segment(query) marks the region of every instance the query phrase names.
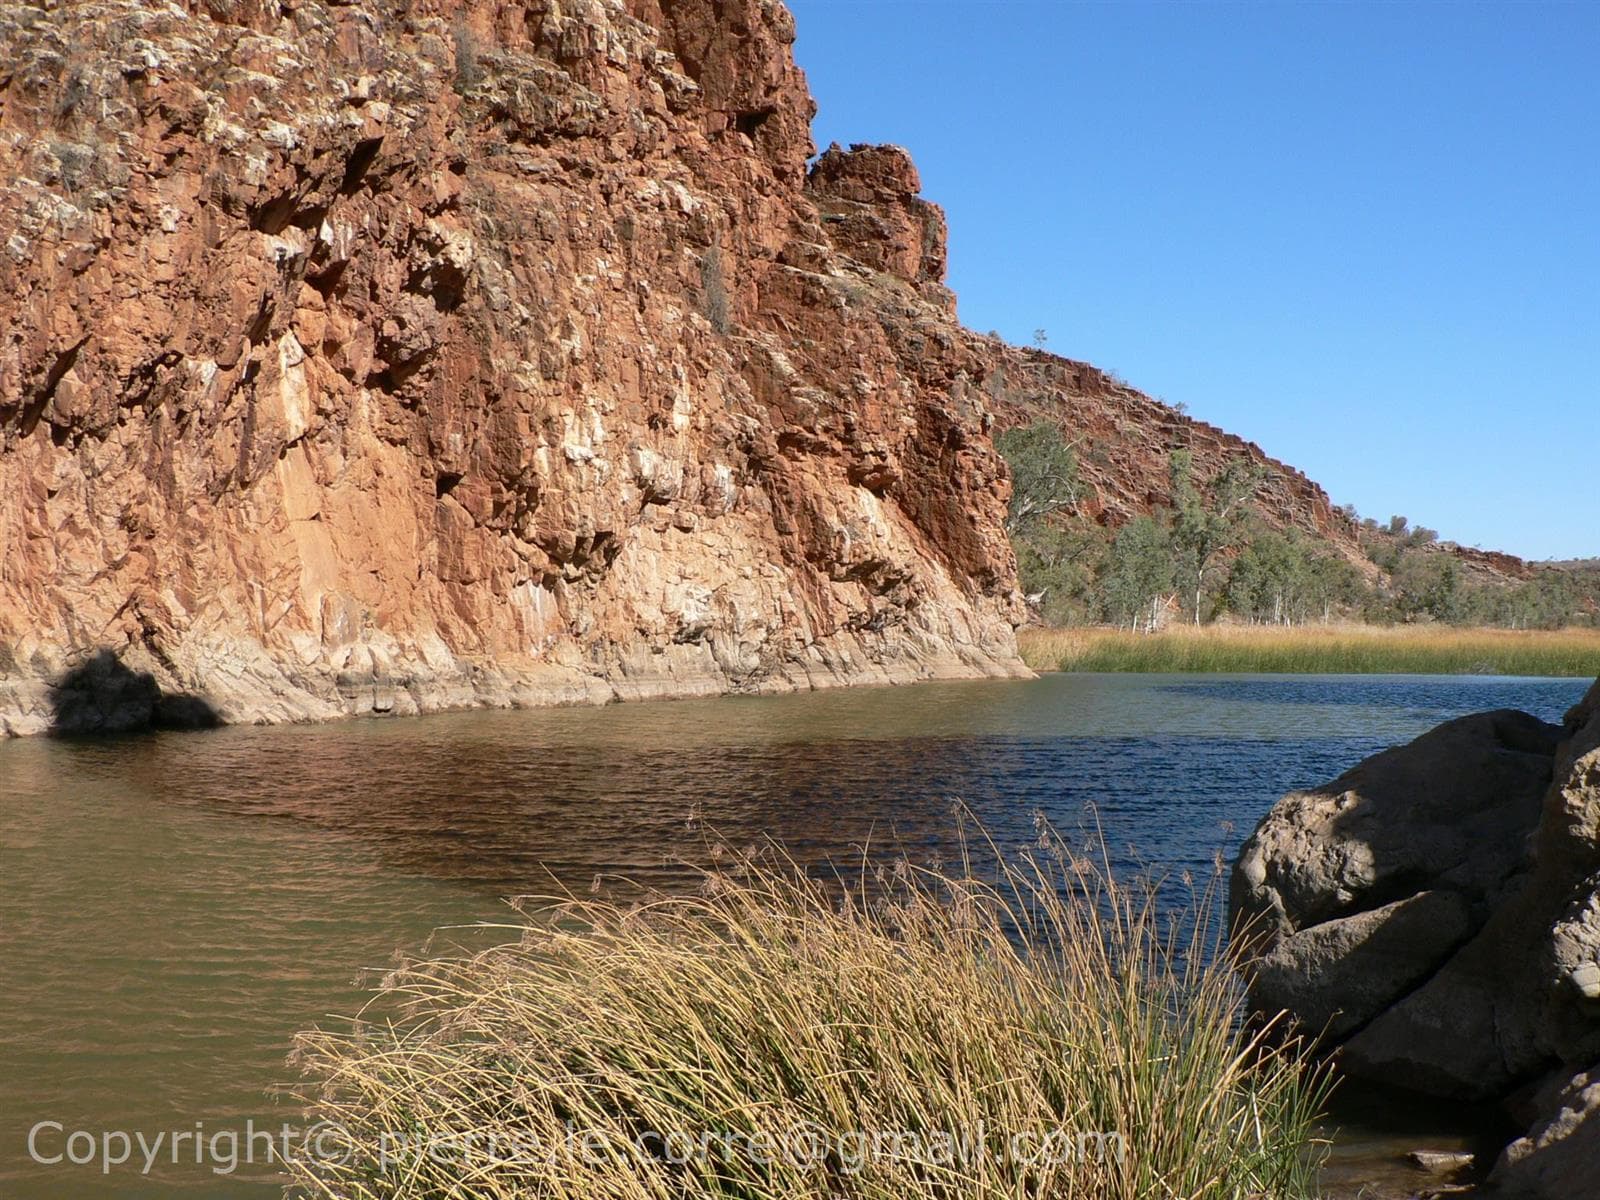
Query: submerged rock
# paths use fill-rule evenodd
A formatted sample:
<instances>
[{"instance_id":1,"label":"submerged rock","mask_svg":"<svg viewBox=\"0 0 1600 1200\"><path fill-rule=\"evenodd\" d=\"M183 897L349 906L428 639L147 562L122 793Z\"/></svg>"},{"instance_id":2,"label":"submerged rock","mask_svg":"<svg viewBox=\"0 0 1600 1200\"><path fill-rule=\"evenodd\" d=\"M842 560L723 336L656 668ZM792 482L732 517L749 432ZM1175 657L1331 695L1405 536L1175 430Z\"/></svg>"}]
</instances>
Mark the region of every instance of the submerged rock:
<instances>
[{"instance_id":1,"label":"submerged rock","mask_svg":"<svg viewBox=\"0 0 1600 1200\"><path fill-rule=\"evenodd\" d=\"M1410 1152L1407 1156L1408 1162L1418 1170L1431 1174L1449 1176L1466 1171L1474 1165L1475 1158L1472 1153L1465 1151L1443 1151L1421 1149Z\"/></svg>"},{"instance_id":2,"label":"submerged rock","mask_svg":"<svg viewBox=\"0 0 1600 1200\"><path fill-rule=\"evenodd\" d=\"M1286 1012L1321 1040L1347 1076L1442 1097L1499 1101L1544 1077L1533 1105L1538 1121L1504 1152L1489 1181L1511 1195L1550 1199L1600 1194L1600 1088L1588 1072L1600 1055L1600 686L1599 682L1559 727L1505 710L1462 718L1361 764L1326 787L1289 794L1274 807L1242 848L1231 882L1231 921L1246 964L1252 1008L1264 1015Z\"/></svg>"}]
</instances>

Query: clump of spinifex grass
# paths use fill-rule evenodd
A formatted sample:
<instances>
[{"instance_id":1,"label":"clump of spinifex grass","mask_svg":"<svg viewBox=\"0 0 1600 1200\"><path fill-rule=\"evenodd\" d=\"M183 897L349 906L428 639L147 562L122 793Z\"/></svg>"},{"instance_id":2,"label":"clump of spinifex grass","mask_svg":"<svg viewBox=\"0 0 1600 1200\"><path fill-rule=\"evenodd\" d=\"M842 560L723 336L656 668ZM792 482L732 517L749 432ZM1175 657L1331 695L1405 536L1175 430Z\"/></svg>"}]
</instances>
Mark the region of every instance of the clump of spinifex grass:
<instances>
[{"instance_id":1,"label":"clump of spinifex grass","mask_svg":"<svg viewBox=\"0 0 1600 1200\"><path fill-rule=\"evenodd\" d=\"M1521 631L1433 626L1214 626L1177 626L1152 634L1097 628L1020 630L1017 641L1024 660L1035 669L1092 672L1168 672L1324 674L1465 674L1586 677L1600 673L1600 632L1593 630Z\"/></svg>"},{"instance_id":2,"label":"clump of spinifex grass","mask_svg":"<svg viewBox=\"0 0 1600 1200\"><path fill-rule=\"evenodd\" d=\"M516 942L455 961L428 961L398 971L353 1030L302 1035L301 1060L315 1083L314 1114L347 1132L292 1168L310 1194L333 1197L528 1197L783 1200L1014 1200L1025 1197L1137 1200L1291 1198L1314 1195L1313 1124L1325 1092L1294 1046L1243 1030L1238 990L1218 950L1206 903L1178 924L1157 909L1152 891L1122 887L1102 868L1062 850L1016 856L983 881L969 866L951 873L902 864L851 886L816 882L772 854L709 878L701 892L629 906L570 897L519 922Z\"/></svg>"}]
</instances>

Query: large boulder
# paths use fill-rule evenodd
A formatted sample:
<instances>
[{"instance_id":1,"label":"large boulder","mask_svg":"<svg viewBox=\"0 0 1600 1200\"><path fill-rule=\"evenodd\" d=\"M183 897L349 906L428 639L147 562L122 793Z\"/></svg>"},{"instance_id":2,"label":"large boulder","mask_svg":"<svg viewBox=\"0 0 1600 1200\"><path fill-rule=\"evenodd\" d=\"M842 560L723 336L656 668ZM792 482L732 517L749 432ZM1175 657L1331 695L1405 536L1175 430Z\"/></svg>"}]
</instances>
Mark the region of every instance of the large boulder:
<instances>
[{"instance_id":1,"label":"large boulder","mask_svg":"<svg viewBox=\"0 0 1600 1200\"><path fill-rule=\"evenodd\" d=\"M1535 1119L1527 1135L1506 1148L1492 1178L1501 1195L1542 1200L1600 1194L1600 1014L1600 688L1600 681L1558 727L1509 710L1454 720L1405 746L1375 756L1321 789L1291 793L1275 806L1241 849L1230 888L1231 921L1249 985L1251 1006L1263 1015L1287 1014L1316 1036L1349 1076L1444 1097L1500 1101L1533 1088Z\"/></svg>"},{"instance_id":2,"label":"large boulder","mask_svg":"<svg viewBox=\"0 0 1600 1200\"><path fill-rule=\"evenodd\" d=\"M1430 890L1353 916L1332 919L1280 940L1252 964L1252 998L1259 1009L1293 1012L1301 1024L1327 1038L1342 1038L1368 1022L1395 999L1425 981L1473 932L1471 905L1457 891Z\"/></svg>"},{"instance_id":3,"label":"large boulder","mask_svg":"<svg viewBox=\"0 0 1600 1200\"><path fill-rule=\"evenodd\" d=\"M1536 870L1518 893L1422 985L1399 999L1344 1042L1340 1053L1346 1072L1444 1096L1491 1100L1556 1062L1577 1062L1600 1053L1600 920L1600 876L1568 887Z\"/></svg>"},{"instance_id":4,"label":"large boulder","mask_svg":"<svg viewBox=\"0 0 1600 1200\"><path fill-rule=\"evenodd\" d=\"M1525 841L1536 825L1562 731L1522 712L1500 711L1459 718L1406 745L1370 758L1322 788L1289 793L1274 807L1243 846L1233 874L1230 897L1236 925L1248 924L1253 934L1271 946L1325 922L1369 912L1441 887L1466 901L1472 926L1477 927L1526 858Z\"/></svg>"},{"instance_id":5,"label":"large boulder","mask_svg":"<svg viewBox=\"0 0 1600 1200\"><path fill-rule=\"evenodd\" d=\"M1598 679L1581 702L1566 715L1565 724L1570 728L1584 728L1596 713L1600 713L1600 679Z\"/></svg>"},{"instance_id":6,"label":"large boulder","mask_svg":"<svg viewBox=\"0 0 1600 1200\"><path fill-rule=\"evenodd\" d=\"M1569 1077L1561 1071L1535 1093L1533 1107L1537 1115L1527 1134L1511 1142L1499 1156L1488 1182L1488 1193L1499 1200L1550 1200L1600 1196L1600 1065Z\"/></svg>"}]
</instances>

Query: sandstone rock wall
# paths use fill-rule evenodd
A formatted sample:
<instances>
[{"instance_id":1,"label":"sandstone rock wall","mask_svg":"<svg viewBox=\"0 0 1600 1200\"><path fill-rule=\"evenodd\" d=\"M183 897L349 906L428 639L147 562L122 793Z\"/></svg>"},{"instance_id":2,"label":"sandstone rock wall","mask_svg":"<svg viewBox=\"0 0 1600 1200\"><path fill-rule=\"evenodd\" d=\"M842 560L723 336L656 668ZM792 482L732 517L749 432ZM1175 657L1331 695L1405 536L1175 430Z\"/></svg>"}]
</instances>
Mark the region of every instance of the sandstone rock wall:
<instances>
[{"instance_id":1,"label":"sandstone rock wall","mask_svg":"<svg viewBox=\"0 0 1600 1200\"><path fill-rule=\"evenodd\" d=\"M1001 527L1009 485L990 443L984 363L943 286L944 224L902 150L831 150L807 177L813 103L791 55L792 18L776 0L443 0L92 2L0 8L0 312L0 731L120 725L195 711L231 721L285 720L487 703L540 703L1016 672L1014 564Z\"/></svg>"}]
</instances>

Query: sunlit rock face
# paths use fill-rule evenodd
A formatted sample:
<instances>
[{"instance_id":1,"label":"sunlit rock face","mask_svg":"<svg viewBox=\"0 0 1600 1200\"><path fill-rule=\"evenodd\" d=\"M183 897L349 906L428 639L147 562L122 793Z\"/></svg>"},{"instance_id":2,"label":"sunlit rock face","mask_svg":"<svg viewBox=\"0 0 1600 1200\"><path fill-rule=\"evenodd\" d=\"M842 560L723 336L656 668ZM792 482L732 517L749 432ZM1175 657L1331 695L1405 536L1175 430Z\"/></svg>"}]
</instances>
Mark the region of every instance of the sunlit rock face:
<instances>
[{"instance_id":1,"label":"sunlit rock face","mask_svg":"<svg viewBox=\"0 0 1600 1200\"><path fill-rule=\"evenodd\" d=\"M542 703L1017 672L1015 564L1001 528L1009 485L989 439L988 343L958 328L944 283L944 224L905 153L889 146L830 152L807 180L813 102L791 56L792 17L771 0L535 0L529 3L126 2L0 11L0 43L9 66L0 112L0 730L126 724L121 702L61 707L62 682L128 676L117 692L153 713L195 711L161 698L195 698L222 721L288 720L478 704Z\"/></svg>"}]
</instances>

